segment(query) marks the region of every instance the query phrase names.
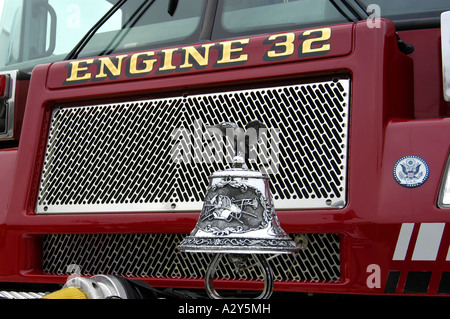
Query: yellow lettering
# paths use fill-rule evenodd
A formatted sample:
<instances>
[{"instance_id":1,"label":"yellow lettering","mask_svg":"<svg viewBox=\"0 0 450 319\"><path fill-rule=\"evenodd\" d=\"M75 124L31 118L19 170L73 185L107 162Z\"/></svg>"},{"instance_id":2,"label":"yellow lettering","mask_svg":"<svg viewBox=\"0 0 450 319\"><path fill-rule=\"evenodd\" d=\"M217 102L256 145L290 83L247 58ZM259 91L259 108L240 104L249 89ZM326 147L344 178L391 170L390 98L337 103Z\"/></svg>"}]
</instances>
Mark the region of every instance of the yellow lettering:
<instances>
[{"instance_id":1,"label":"yellow lettering","mask_svg":"<svg viewBox=\"0 0 450 319\"><path fill-rule=\"evenodd\" d=\"M143 60L142 62L145 66L146 67L142 69L138 69L138 59L142 56L152 57L155 54L152 50L148 52L134 54L131 56L130 61L129 73L134 75L135 74L139 74L148 73L152 71L154 65L157 60L155 59Z\"/></svg>"},{"instance_id":2,"label":"yellow lettering","mask_svg":"<svg viewBox=\"0 0 450 319\"><path fill-rule=\"evenodd\" d=\"M105 72L105 67L109 70L110 74L114 77L116 77L120 76L122 68L122 63L124 58L128 56L129 55L119 55L114 57L118 62L117 61L117 66L113 63L109 57L103 57L98 59L100 62L99 71L95 78L105 78L108 76Z\"/></svg>"},{"instance_id":3,"label":"yellow lettering","mask_svg":"<svg viewBox=\"0 0 450 319\"><path fill-rule=\"evenodd\" d=\"M241 53L244 49L245 45L249 44L249 39L244 39L240 40L237 40L221 42L220 44L223 48L222 53L222 58L216 64L222 64L240 62L244 62L248 60L248 54L241 54L236 56L236 54Z\"/></svg>"},{"instance_id":4,"label":"yellow lettering","mask_svg":"<svg viewBox=\"0 0 450 319\"><path fill-rule=\"evenodd\" d=\"M88 59L86 60L81 60L69 62L71 66L70 67L70 77L66 79L66 82L89 80L91 77L91 73L87 73L88 67L89 66L81 66L84 65L89 65L94 63L94 59ZM86 72L83 76L80 72Z\"/></svg>"},{"instance_id":5,"label":"yellow lettering","mask_svg":"<svg viewBox=\"0 0 450 319\"><path fill-rule=\"evenodd\" d=\"M200 46L205 49L204 56L200 55L202 54L193 46L189 46L185 48L184 47L185 55L185 60L183 65L180 65L180 68L189 68L193 67L193 65L190 61L190 57L192 57L200 67L203 67L208 65L209 61L209 57L210 49L214 44L207 44Z\"/></svg>"},{"instance_id":6,"label":"yellow lettering","mask_svg":"<svg viewBox=\"0 0 450 319\"><path fill-rule=\"evenodd\" d=\"M315 38L307 39L303 42L302 53L306 54L309 53L314 53L319 52L330 51L332 45L328 44L324 44L318 47L314 48L313 49L313 44L320 44L321 42L329 40L331 37L331 28L320 28L322 29L317 29L305 31L302 36L308 36L316 32L321 34L319 37Z\"/></svg>"},{"instance_id":7,"label":"yellow lettering","mask_svg":"<svg viewBox=\"0 0 450 319\"><path fill-rule=\"evenodd\" d=\"M175 48L174 49L170 49L162 50L161 53L164 53L164 61L163 66L159 68L159 71L168 71L176 69L176 65L175 67L172 63L173 57L173 53L179 49Z\"/></svg>"},{"instance_id":8,"label":"yellow lettering","mask_svg":"<svg viewBox=\"0 0 450 319\"><path fill-rule=\"evenodd\" d=\"M267 57L272 58L277 58L287 56L289 56L293 54L295 49L294 43L295 39L295 34L293 33L285 33L287 34L282 34L270 36L268 39L270 41L275 41L279 38L285 38L285 41L279 42L274 44L274 50L271 50L267 52ZM275 50L278 49L280 50Z\"/></svg>"}]
</instances>

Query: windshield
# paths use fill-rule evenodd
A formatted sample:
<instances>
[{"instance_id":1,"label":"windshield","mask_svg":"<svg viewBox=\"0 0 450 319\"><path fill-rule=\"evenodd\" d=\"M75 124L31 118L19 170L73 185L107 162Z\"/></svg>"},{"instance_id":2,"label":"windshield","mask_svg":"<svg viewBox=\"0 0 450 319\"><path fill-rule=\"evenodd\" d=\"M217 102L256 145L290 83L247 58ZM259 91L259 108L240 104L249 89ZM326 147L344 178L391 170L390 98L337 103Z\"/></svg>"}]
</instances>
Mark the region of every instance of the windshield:
<instances>
[{"instance_id":1,"label":"windshield","mask_svg":"<svg viewBox=\"0 0 450 319\"><path fill-rule=\"evenodd\" d=\"M426 17L432 18L433 17L439 17L442 12L450 9L450 0L375 0L358 0L362 7L366 8L370 5L378 5L380 8L380 13L382 17L390 18L394 20L407 19L414 19Z\"/></svg>"},{"instance_id":2,"label":"windshield","mask_svg":"<svg viewBox=\"0 0 450 319\"><path fill-rule=\"evenodd\" d=\"M169 9L172 2L169 0L150 0L148 1L128 1L120 7L120 9L112 18L117 18L122 17L122 23L117 25L112 30L106 26L102 26L80 51L76 57L96 56L123 52L127 52L156 47L194 43L199 41L206 0L180 0L172 13Z\"/></svg>"},{"instance_id":3,"label":"windshield","mask_svg":"<svg viewBox=\"0 0 450 319\"><path fill-rule=\"evenodd\" d=\"M0 47L0 70L9 70L18 69L29 72L38 64L53 62L69 59L89 57L196 43L236 37L335 24L366 19L371 12L366 12L369 6L377 5L380 9L381 16L395 21L398 28L402 22L407 21L406 27L424 18L439 22L440 13L450 9L450 0L349 0L345 1L321 0L133 0L0 0ZM109 17L101 23L102 17Z\"/></svg>"},{"instance_id":4,"label":"windshield","mask_svg":"<svg viewBox=\"0 0 450 319\"><path fill-rule=\"evenodd\" d=\"M256 0L224 0L220 2L213 31L213 38L217 39L269 32L291 30L314 26L327 25L349 22L349 18L344 16L338 5L333 4L330 0Z\"/></svg>"},{"instance_id":5,"label":"windshield","mask_svg":"<svg viewBox=\"0 0 450 319\"><path fill-rule=\"evenodd\" d=\"M0 69L27 69L41 63L63 60L72 49L104 14L118 1L115 0L0 0L0 45L4 49L0 51ZM119 16L105 23L104 28L114 28L114 25L120 24Z\"/></svg>"}]
</instances>

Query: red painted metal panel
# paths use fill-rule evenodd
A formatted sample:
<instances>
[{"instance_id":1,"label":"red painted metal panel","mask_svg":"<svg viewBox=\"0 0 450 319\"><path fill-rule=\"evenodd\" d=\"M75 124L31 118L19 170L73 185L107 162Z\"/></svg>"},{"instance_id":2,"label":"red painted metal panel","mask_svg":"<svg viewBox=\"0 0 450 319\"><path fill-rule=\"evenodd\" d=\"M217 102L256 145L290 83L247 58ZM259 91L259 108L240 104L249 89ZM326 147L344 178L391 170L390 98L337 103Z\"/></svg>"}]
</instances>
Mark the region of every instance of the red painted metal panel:
<instances>
[{"instance_id":1,"label":"red painted metal panel","mask_svg":"<svg viewBox=\"0 0 450 319\"><path fill-rule=\"evenodd\" d=\"M92 86L98 84L107 84L112 81L119 82L135 79L153 79L170 76L219 72L224 69L239 69L270 65L272 63L314 60L348 55L352 48L353 24L343 24L324 28L310 29L273 35L267 35L209 43L193 46L186 46L97 58L91 58L68 62L60 62L51 66L48 78L48 89L58 89L75 86Z\"/></svg>"},{"instance_id":2,"label":"red painted metal panel","mask_svg":"<svg viewBox=\"0 0 450 319\"><path fill-rule=\"evenodd\" d=\"M297 210L276 211L281 224L287 233L333 232L341 235L341 281L337 283L275 283L275 290L341 293L363 293L382 294L386 287L390 271L402 271L394 290L401 294L408 271L425 270L434 271L429 293L436 294L439 277L443 271L450 271L450 266L444 259L450 240L448 228L442 233L437 260L425 262L412 261L409 253L404 261L392 260L402 223L449 223L447 212L436 208L436 199L442 173L450 146L448 138L450 124L448 119L413 120L414 91L412 59L399 51L394 24L384 20L379 29L371 29L363 22L332 27L330 42L320 42L318 48L331 44L328 53L313 57L299 57L298 50L304 44L298 37L305 34L305 29L294 33L296 52L277 61L264 62L264 54L274 49L272 40L287 41L289 36L264 36L252 38L233 58L247 57L244 64L217 68L213 66L220 58L213 48L206 67L198 70L192 68L185 71L162 74L151 73L138 77L129 78L125 69L130 55L123 57L123 69L116 79L105 78L98 82L91 82L100 73L95 62L77 66L79 73L73 73L67 62L37 67L33 72L18 153L10 199L0 227L0 259L12 262L0 264L0 281L53 282L64 282L66 277L45 275L40 268L39 240L41 235L49 233L114 233L163 232L189 233L196 224L198 213L83 214L36 216L34 211L51 109L59 104L141 97L164 93L179 93L186 90L222 88L243 83L275 83L289 79L303 79L322 75L347 74L352 77L348 175L348 204L343 210ZM408 189L399 185L392 176L393 166L398 159L409 154L419 155L427 161L430 167L430 177L420 188ZM198 280L158 279L145 279L154 286L176 286L188 288L203 288L203 282ZM239 289L258 288L258 283L233 283L225 280L216 286ZM379 282L369 283L370 275L377 273L370 265L379 266ZM89 74L86 82L64 84L73 75L76 80ZM172 65L180 67L184 63L179 56ZM275 53L285 53L288 47L281 45ZM162 68L157 60L155 69Z\"/></svg>"}]
</instances>

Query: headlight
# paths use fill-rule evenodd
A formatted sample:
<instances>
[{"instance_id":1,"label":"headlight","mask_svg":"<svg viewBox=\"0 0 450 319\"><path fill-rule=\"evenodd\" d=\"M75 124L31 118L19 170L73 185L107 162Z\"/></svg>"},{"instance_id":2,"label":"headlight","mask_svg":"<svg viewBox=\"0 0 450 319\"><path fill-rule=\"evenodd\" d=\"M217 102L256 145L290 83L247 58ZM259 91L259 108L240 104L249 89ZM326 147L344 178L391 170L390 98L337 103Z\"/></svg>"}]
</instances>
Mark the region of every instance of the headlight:
<instances>
[{"instance_id":1,"label":"headlight","mask_svg":"<svg viewBox=\"0 0 450 319\"><path fill-rule=\"evenodd\" d=\"M440 190L438 201L438 207L443 208L450 208L450 155L448 161L447 159L447 164L445 169L443 178Z\"/></svg>"}]
</instances>

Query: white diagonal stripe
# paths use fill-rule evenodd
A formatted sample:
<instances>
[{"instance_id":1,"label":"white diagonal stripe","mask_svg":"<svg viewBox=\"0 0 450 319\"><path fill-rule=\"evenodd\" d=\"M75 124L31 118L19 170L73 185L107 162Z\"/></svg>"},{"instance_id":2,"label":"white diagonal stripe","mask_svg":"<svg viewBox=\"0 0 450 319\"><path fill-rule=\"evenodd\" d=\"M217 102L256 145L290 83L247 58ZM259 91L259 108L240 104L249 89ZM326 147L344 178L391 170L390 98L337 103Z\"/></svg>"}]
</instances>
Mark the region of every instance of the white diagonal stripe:
<instances>
[{"instance_id":1,"label":"white diagonal stripe","mask_svg":"<svg viewBox=\"0 0 450 319\"><path fill-rule=\"evenodd\" d=\"M395 250L393 257L393 260L405 260L406 255L413 230L414 226L414 223L403 223L399 234Z\"/></svg>"},{"instance_id":2,"label":"white diagonal stripe","mask_svg":"<svg viewBox=\"0 0 450 319\"><path fill-rule=\"evenodd\" d=\"M445 225L445 223L423 223L420 227L419 232L413 254L412 260L422 260L431 261L436 260L439 248Z\"/></svg>"}]
</instances>

